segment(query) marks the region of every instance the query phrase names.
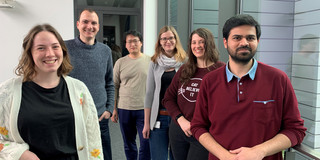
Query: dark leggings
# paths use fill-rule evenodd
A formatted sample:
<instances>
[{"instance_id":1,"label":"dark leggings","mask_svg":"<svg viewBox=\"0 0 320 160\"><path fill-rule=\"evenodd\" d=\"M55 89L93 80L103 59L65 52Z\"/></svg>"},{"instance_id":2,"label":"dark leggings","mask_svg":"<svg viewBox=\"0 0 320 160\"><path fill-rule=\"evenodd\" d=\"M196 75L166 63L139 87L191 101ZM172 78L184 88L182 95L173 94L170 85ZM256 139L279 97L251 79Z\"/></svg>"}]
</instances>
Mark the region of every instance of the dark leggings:
<instances>
[{"instance_id":1,"label":"dark leggings","mask_svg":"<svg viewBox=\"0 0 320 160\"><path fill-rule=\"evenodd\" d=\"M189 137L186 136L178 124L177 124L173 121L172 120L170 125L169 132L169 139L174 159L177 160L196 160L194 159L201 160L208 160L208 152L193 136Z\"/></svg>"}]
</instances>

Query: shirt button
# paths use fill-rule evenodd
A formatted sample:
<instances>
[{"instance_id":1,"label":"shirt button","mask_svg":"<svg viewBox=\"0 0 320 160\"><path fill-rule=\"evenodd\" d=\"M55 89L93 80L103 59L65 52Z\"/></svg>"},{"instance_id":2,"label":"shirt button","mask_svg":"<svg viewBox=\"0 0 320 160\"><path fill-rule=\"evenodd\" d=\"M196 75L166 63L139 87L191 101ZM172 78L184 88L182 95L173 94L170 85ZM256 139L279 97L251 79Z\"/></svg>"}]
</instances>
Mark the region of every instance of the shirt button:
<instances>
[{"instance_id":1,"label":"shirt button","mask_svg":"<svg viewBox=\"0 0 320 160\"><path fill-rule=\"evenodd\" d=\"M242 94L242 91L240 91L240 94Z\"/></svg>"},{"instance_id":2,"label":"shirt button","mask_svg":"<svg viewBox=\"0 0 320 160\"><path fill-rule=\"evenodd\" d=\"M242 82L238 83L241 85L242 85Z\"/></svg>"}]
</instances>

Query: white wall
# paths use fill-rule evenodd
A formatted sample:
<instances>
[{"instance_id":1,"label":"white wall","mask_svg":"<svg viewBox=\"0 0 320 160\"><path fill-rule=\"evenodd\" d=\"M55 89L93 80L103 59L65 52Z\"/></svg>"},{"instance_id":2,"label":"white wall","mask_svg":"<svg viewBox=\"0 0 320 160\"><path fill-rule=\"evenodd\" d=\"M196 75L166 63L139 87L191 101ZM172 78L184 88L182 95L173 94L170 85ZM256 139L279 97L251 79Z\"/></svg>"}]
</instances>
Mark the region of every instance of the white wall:
<instances>
[{"instance_id":1,"label":"white wall","mask_svg":"<svg viewBox=\"0 0 320 160\"><path fill-rule=\"evenodd\" d=\"M148 55L151 56L154 54L154 49L157 38L157 32L158 34L157 27L157 0L144 0L143 22L143 31L144 35L143 40L143 52Z\"/></svg>"},{"instance_id":2,"label":"white wall","mask_svg":"<svg viewBox=\"0 0 320 160\"><path fill-rule=\"evenodd\" d=\"M73 0L56 0L52 1L46 0L17 0L9 3L15 6L14 8L0 8L0 18L1 22L0 31L0 54L1 58L0 69L0 83L7 79L15 76L14 70L18 63L19 58L22 51L22 42L24 37L27 33L33 26L37 24L48 23L55 27L64 39L70 39L74 37L74 17Z\"/></svg>"}]
</instances>

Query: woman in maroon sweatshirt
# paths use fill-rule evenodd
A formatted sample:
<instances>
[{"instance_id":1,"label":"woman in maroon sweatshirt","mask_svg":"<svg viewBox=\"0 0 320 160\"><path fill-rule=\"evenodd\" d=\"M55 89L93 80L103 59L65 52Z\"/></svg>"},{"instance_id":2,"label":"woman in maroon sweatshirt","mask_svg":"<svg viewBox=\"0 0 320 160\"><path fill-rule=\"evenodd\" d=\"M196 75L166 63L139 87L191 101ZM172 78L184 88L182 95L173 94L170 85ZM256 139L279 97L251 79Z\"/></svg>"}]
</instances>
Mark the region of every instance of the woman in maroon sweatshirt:
<instances>
[{"instance_id":1,"label":"woman in maroon sweatshirt","mask_svg":"<svg viewBox=\"0 0 320 160\"><path fill-rule=\"evenodd\" d=\"M190 123L192 119L197 97L202 79L206 74L224 65L224 63L219 61L219 53L216 47L213 34L207 29L203 28L199 28L192 32L189 38L188 54L189 58L186 64L184 64L174 77L168 89L162 102L168 111L172 119L169 129L169 139L173 154L175 160L203 159L208 160L208 152L192 135L190 128Z\"/></svg>"}]
</instances>

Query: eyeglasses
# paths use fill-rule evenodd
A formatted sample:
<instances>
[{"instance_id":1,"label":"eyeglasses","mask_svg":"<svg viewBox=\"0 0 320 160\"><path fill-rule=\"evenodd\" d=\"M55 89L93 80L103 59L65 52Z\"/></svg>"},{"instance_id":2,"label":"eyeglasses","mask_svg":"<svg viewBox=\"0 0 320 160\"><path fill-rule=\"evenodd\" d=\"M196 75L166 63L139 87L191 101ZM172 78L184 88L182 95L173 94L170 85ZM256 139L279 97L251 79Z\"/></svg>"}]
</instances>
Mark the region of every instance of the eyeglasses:
<instances>
[{"instance_id":1,"label":"eyeglasses","mask_svg":"<svg viewBox=\"0 0 320 160\"><path fill-rule=\"evenodd\" d=\"M160 38L160 41L165 42L167 42L169 40L171 42L176 38L172 37L167 37L169 38L165 37L164 38Z\"/></svg>"},{"instance_id":2,"label":"eyeglasses","mask_svg":"<svg viewBox=\"0 0 320 160\"><path fill-rule=\"evenodd\" d=\"M131 44L131 43L136 44L141 40L133 39L135 40L130 40L126 41L126 43Z\"/></svg>"}]
</instances>

